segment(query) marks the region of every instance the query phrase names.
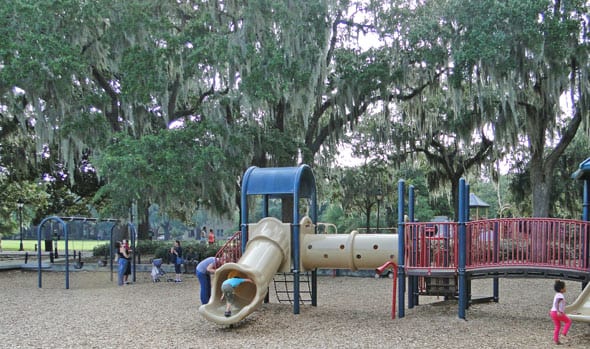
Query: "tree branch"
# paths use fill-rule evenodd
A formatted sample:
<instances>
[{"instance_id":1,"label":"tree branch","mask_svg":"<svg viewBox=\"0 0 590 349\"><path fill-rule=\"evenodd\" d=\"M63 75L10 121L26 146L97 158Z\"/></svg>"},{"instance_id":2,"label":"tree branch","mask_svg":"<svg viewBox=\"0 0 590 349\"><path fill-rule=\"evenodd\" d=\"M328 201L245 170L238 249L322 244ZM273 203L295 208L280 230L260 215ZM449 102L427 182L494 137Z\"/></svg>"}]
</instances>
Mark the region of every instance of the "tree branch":
<instances>
[{"instance_id":1,"label":"tree branch","mask_svg":"<svg viewBox=\"0 0 590 349\"><path fill-rule=\"evenodd\" d=\"M105 114L114 132L119 132L121 129L120 125L118 121L120 116L119 97L118 93L113 89L109 82L98 70L95 66L92 66L92 75L101 88L103 88L107 94L110 98L111 104L111 111L105 110Z\"/></svg>"}]
</instances>

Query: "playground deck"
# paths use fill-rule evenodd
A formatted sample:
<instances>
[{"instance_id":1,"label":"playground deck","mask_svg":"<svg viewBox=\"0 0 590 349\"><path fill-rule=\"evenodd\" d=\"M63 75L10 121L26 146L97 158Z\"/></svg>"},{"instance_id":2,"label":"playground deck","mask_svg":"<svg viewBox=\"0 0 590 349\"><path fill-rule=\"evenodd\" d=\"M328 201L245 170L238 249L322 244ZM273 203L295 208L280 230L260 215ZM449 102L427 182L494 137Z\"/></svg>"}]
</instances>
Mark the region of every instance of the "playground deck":
<instances>
[{"instance_id":1,"label":"playground deck","mask_svg":"<svg viewBox=\"0 0 590 349\"><path fill-rule=\"evenodd\" d=\"M512 218L472 221L465 224L466 238L465 256L466 260L465 267L467 275L473 278L492 277L527 277L560 278L585 282L590 281L589 255L589 243L590 223L586 221L542 218ZM405 244L405 266L407 275L424 276L448 276L457 273L459 265L459 227L457 222L417 222L405 224L404 234Z\"/></svg>"}]
</instances>

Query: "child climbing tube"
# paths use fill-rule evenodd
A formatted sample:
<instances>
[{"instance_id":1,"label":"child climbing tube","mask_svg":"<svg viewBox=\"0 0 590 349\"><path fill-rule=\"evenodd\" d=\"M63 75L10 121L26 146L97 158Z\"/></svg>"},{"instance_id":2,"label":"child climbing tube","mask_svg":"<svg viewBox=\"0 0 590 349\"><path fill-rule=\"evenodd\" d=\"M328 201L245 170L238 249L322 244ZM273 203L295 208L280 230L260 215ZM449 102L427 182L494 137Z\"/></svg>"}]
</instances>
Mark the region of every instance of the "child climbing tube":
<instances>
[{"instance_id":1,"label":"child climbing tube","mask_svg":"<svg viewBox=\"0 0 590 349\"><path fill-rule=\"evenodd\" d=\"M225 299L226 303L226 307L224 315L226 317L231 317L231 307L233 303L234 299L234 289L243 283L248 282L253 283L252 279L246 278L240 278L236 276L231 275L228 279L223 282L221 287L222 293L221 300Z\"/></svg>"}]
</instances>

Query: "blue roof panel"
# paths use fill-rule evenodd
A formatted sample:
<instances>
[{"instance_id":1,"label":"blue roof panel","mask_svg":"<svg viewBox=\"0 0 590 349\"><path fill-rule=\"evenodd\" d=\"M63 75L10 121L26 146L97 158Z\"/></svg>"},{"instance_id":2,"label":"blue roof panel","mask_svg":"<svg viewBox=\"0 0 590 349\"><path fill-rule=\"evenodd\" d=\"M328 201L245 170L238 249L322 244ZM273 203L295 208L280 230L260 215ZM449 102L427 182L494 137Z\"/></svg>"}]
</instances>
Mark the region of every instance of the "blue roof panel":
<instances>
[{"instance_id":1,"label":"blue roof panel","mask_svg":"<svg viewBox=\"0 0 590 349\"><path fill-rule=\"evenodd\" d=\"M575 171L572 175L572 178L580 180L586 180L590 179L590 158L588 158L579 164L579 169Z\"/></svg>"}]
</instances>

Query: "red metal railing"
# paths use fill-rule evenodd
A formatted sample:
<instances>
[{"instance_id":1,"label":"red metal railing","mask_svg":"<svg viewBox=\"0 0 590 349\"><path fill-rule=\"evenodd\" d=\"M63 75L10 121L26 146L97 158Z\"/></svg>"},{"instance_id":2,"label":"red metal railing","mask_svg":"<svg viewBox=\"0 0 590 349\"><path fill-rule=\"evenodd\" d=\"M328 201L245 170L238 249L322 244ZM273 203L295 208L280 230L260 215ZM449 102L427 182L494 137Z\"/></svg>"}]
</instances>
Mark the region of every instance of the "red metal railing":
<instances>
[{"instance_id":1,"label":"red metal railing","mask_svg":"<svg viewBox=\"0 0 590 349\"><path fill-rule=\"evenodd\" d=\"M466 222L466 269L498 267L513 267L517 266L536 267L547 267L581 271L589 271L588 250L590 235L590 223L585 221L543 218L512 218L508 219L495 219ZM456 222L412 222L404 225L406 269L444 270L458 268L458 226Z\"/></svg>"},{"instance_id":2,"label":"red metal railing","mask_svg":"<svg viewBox=\"0 0 590 349\"><path fill-rule=\"evenodd\" d=\"M458 256L457 223L453 222L430 222L426 223L406 223L404 232L405 238L405 246L406 268L435 269L455 269L458 264Z\"/></svg>"},{"instance_id":3,"label":"red metal railing","mask_svg":"<svg viewBox=\"0 0 590 349\"><path fill-rule=\"evenodd\" d=\"M553 219L547 218L511 218L474 221L466 223L467 241L467 264L469 268L484 268L498 266L523 266L546 267L584 271L588 270L588 256L589 222L576 220Z\"/></svg>"},{"instance_id":4,"label":"red metal railing","mask_svg":"<svg viewBox=\"0 0 590 349\"><path fill-rule=\"evenodd\" d=\"M239 260L242 254L241 249L241 232L237 231L233 236L229 238L225 244L219 249L215 256L219 261L216 266L216 268L227 262L231 262L235 263Z\"/></svg>"}]
</instances>

